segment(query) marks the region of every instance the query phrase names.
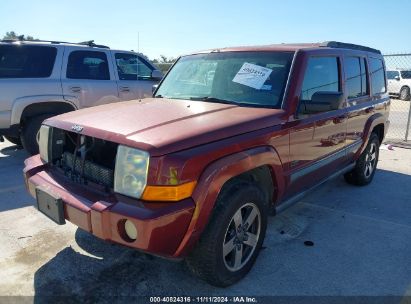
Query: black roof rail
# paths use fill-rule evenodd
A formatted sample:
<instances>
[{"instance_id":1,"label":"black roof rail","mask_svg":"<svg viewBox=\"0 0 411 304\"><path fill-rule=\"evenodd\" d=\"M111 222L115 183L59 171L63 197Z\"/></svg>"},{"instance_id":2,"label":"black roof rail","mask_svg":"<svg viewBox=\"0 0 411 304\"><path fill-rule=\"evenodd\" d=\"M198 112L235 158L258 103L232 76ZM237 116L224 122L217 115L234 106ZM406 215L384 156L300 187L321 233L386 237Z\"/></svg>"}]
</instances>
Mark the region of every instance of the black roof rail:
<instances>
[{"instance_id":1,"label":"black roof rail","mask_svg":"<svg viewBox=\"0 0 411 304\"><path fill-rule=\"evenodd\" d=\"M92 47L105 48L109 49L109 47L108 46L95 44L93 40L77 43L63 41L43 40L37 39L33 40L19 39L2 39L4 40L0 40L0 42L10 42L8 43L15 42L47 42L53 44L67 44L82 45Z\"/></svg>"},{"instance_id":2,"label":"black roof rail","mask_svg":"<svg viewBox=\"0 0 411 304\"><path fill-rule=\"evenodd\" d=\"M104 45L98 45L94 43L94 40L88 40L90 41L86 41L77 43L77 44L82 45L86 45L92 47L107 48L109 49L109 47Z\"/></svg>"},{"instance_id":3,"label":"black roof rail","mask_svg":"<svg viewBox=\"0 0 411 304\"><path fill-rule=\"evenodd\" d=\"M327 41L320 44L320 47L340 48L341 48L364 51L369 52L380 54L381 54L381 51L376 49L360 45L335 41Z\"/></svg>"}]
</instances>

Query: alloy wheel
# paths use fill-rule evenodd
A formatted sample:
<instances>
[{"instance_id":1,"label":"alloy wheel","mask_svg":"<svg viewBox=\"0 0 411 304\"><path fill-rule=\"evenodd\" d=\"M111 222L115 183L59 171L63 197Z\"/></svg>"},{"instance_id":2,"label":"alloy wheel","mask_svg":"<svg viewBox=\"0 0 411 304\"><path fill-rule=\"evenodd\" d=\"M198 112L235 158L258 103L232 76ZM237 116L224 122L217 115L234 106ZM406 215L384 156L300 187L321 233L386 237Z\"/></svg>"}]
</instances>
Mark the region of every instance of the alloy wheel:
<instances>
[{"instance_id":1,"label":"alloy wheel","mask_svg":"<svg viewBox=\"0 0 411 304\"><path fill-rule=\"evenodd\" d=\"M371 142L369 149L366 154L365 159L364 174L366 178L369 178L372 174L375 169L376 165L377 157L377 145L373 142L372 144Z\"/></svg>"},{"instance_id":2,"label":"alloy wheel","mask_svg":"<svg viewBox=\"0 0 411 304\"><path fill-rule=\"evenodd\" d=\"M234 272L239 270L244 267L252 256L257 246L260 235L261 227L261 215L258 207L253 203L246 203L236 211L231 219L226 231L223 243L223 258L225 266L229 271Z\"/></svg>"}]
</instances>

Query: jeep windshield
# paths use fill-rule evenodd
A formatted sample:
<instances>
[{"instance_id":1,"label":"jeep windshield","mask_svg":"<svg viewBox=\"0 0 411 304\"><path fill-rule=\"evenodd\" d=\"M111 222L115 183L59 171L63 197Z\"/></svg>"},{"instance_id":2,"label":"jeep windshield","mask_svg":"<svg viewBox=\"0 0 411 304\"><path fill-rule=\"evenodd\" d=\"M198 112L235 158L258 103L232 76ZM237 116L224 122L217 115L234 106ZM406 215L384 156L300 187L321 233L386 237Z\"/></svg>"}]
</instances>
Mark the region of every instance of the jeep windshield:
<instances>
[{"instance_id":1,"label":"jeep windshield","mask_svg":"<svg viewBox=\"0 0 411 304\"><path fill-rule=\"evenodd\" d=\"M288 77L294 52L211 52L213 53L191 55L180 58L170 71L157 90L155 97L162 97L172 99L179 99L240 105L245 106L280 108Z\"/></svg>"}]
</instances>

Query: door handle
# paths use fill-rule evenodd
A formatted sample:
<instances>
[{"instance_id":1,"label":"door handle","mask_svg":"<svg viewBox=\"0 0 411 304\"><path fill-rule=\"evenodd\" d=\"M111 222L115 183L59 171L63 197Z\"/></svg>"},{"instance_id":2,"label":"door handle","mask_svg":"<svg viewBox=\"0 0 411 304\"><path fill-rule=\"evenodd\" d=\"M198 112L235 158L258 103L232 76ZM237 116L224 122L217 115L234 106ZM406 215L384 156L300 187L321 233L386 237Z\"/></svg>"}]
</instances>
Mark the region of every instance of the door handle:
<instances>
[{"instance_id":1,"label":"door handle","mask_svg":"<svg viewBox=\"0 0 411 304\"><path fill-rule=\"evenodd\" d=\"M74 93L78 93L81 92L81 87L79 86L72 86L71 88L70 86L70 91Z\"/></svg>"},{"instance_id":2,"label":"door handle","mask_svg":"<svg viewBox=\"0 0 411 304\"><path fill-rule=\"evenodd\" d=\"M126 86L120 86L120 91L123 92L130 92L130 88Z\"/></svg>"}]
</instances>

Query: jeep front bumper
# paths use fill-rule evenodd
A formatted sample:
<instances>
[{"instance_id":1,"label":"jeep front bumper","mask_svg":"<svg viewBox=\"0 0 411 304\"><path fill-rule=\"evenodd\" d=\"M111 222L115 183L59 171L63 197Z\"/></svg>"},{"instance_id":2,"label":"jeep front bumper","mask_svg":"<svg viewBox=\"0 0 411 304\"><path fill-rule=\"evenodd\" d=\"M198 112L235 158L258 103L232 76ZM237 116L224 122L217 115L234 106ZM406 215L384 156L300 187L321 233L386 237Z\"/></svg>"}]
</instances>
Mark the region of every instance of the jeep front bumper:
<instances>
[{"instance_id":1,"label":"jeep front bumper","mask_svg":"<svg viewBox=\"0 0 411 304\"><path fill-rule=\"evenodd\" d=\"M79 227L102 239L137 249L156 255L172 258L179 258L176 252L189 226L195 207L194 203L191 198L172 203L152 202L148 203L116 194L104 195L72 181L49 170L47 165L43 163L38 154L25 161L24 175L27 189L33 197L36 197L36 188L46 189L48 193L60 198L63 204L64 218ZM124 233L123 223L127 220L131 221L137 229L138 234L136 240L130 240Z\"/></svg>"}]
</instances>

